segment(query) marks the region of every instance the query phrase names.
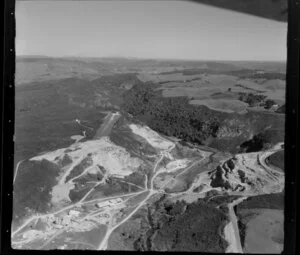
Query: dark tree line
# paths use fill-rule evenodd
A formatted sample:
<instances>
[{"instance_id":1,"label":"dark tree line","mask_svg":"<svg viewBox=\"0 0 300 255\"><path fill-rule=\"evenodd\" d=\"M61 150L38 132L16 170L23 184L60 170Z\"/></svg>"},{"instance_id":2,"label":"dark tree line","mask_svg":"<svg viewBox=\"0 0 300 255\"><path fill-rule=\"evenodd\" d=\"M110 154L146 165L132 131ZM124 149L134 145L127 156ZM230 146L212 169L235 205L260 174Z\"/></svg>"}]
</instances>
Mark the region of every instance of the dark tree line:
<instances>
[{"instance_id":1,"label":"dark tree line","mask_svg":"<svg viewBox=\"0 0 300 255\"><path fill-rule=\"evenodd\" d=\"M262 106L266 109L269 109L273 107L276 103L275 101L271 99L267 99L267 96L263 95L250 93L246 93L240 92L239 95L239 100L246 103L251 107L258 106Z\"/></svg>"},{"instance_id":2,"label":"dark tree line","mask_svg":"<svg viewBox=\"0 0 300 255\"><path fill-rule=\"evenodd\" d=\"M251 93L246 93L240 92L239 95L239 100L246 103L251 107L257 106L261 104L263 100L267 99L266 98L266 96L262 95L255 94Z\"/></svg>"},{"instance_id":3,"label":"dark tree line","mask_svg":"<svg viewBox=\"0 0 300 255\"><path fill-rule=\"evenodd\" d=\"M201 144L210 136L216 136L220 124L218 119L216 116L212 116L207 108L194 106L189 104L189 99L185 97L174 97L166 98L158 96L156 92L148 84L134 86L131 90L124 93L124 110L146 123L151 128L168 136L173 136L184 140Z\"/></svg>"}]
</instances>

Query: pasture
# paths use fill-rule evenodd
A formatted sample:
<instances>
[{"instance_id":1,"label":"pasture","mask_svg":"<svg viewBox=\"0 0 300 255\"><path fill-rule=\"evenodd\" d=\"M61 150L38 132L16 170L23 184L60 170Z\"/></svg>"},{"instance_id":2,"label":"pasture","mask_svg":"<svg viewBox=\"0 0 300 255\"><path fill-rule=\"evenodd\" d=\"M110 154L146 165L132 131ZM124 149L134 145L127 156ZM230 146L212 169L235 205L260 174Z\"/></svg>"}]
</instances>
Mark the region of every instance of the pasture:
<instances>
[{"instance_id":1,"label":"pasture","mask_svg":"<svg viewBox=\"0 0 300 255\"><path fill-rule=\"evenodd\" d=\"M144 82L150 82L154 83L158 86L157 91L161 92L163 97L188 97L191 104L205 105L211 109L223 112L230 112L245 113L248 108L254 108L239 100L239 93L250 93L256 95L262 95L280 105L284 104L285 100L285 80L269 78L243 77L239 77L238 75L230 74L216 74L206 73L204 70L197 74L188 75L183 72L172 72L156 74L143 73L138 75L139 79ZM260 110L264 110L263 107L256 106L256 109Z\"/></svg>"},{"instance_id":2,"label":"pasture","mask_svg":"<svg viewBox=\"0 0 300 255\"><path fill-rule=\"evenodd\" d=\"M244 248L244 253L259 253L261 254L268 253L280 254L283 250L284 232L283 227L284 215L283 210L259 209L261 210L254 210L255 215L246 223L246 228Z\"/></svg>"}]
</instances>

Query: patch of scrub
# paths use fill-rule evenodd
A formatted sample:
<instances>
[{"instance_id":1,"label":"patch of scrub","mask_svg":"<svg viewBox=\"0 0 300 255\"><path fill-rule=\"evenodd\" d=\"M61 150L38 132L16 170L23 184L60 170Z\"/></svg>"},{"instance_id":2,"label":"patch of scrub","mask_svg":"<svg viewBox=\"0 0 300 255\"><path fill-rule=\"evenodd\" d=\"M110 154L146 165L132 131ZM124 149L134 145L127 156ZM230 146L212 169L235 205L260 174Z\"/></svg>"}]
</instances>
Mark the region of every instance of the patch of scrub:
<instances>
[{"instance_id":1,"label":"patch of scrub","mask_svg":"<svg viewBox=\"0 0 300 255\"><path fill-rule=\"evenodd\" d=\"M44 213L51 209L51 191L53 186L57 184L57 179L61 171L59 166L52 163L46 160L36 161L29 161L25 160L20 166L17 177L14 184L13 205L13 224L15 228L21 223L23 218L35 213Z\"/></svg>"},{"instance_id":2,"label":"patch of scrub","mask_svg":"<svg viewBox=\"0 0 300 255\"><path fill-rule=\"evenodd\" d=\"M157 133L149 128L149 127L132 124L129 125L129 126L133 133L142 137L147 140L148 143L155 148L165 150L167 150L173 147L174 145L174 143L165 139L162 137Z\"/></svg>"},{"instance_id":3,"label":"patch of scrub","mask_svg":"<svg viewBox=\"0 0 300 255\"><path fill-rule=\"evenodd\" d=\"M127 250L131 251L135 250L135 244L136 240L140 237L141 233L142 226L141 225L141 219L135 219L131 218L115 230L111 235L108 241L108 250L123 250L123 251Z\"/></svg>"}]
</instances>

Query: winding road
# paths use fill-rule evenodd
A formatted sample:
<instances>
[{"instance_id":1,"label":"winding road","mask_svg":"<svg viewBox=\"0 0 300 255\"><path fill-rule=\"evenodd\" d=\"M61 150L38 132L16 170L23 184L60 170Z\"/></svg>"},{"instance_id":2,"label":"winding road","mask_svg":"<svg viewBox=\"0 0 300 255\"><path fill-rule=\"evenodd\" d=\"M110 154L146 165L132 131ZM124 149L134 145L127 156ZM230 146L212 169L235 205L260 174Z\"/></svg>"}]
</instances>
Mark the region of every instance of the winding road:
<instances>
[{"instance_id":1,"label":"winding road","mask_svg":"<svg viewBox=\"0 0 300 255\"><path fill-rule=\"evenodd\" d=\"M60 213L85 204L93 202L97 202L98 203L103 201L112 199L116 198L127 197L131 198L141 194L145 192L149 191L149 193L145 199L139 203L137 207L125 218L115 226L110 225L107 231L98 248L99 250L106 249L108 239L113 231L122 224L126 222L136 212L143 206L152 195L159 192L159 191L153 189L153 181L158 174L161 172L157 170L159 164L162 160L167 152L171 151L175 147L175 143L174 146L167 150L162 152L159 158L156 162L153 169L154 174L150 181L150 189L147 184L148 181L147 174L145 180L145 188L139 192L135 192L124 195L120 195L90 200L85 201L89 194L97 184L78 202L60 209L60 210L46 214L40 215L36 215L31 217L21 224L16 230L12 231L11 237L13 237L17 234L29 224L36 220L54 216ZM67 228L63 228L54 235L49 239L47 241L41 248L45 246L52 240L60 234L64 232ZM19 167L21 160L17 165L16 173ZM16 244L22 243L19 240Z\"/></svg>"},{"instance_id":2,"label":"winding road","mask_svg":"<svg viewBox=\"0 0 300 255\"><path fill-rule=\"evenodd\" d=\"M161 155L154 165L153 171L154 175L153 176L150 180L150 187L149 189L147 184L144 192L149 191L149 193L144 200L140 202L136 208L127 216L120 222L114 226L111 226L111 223L107 230L106 234L102 240L98 248L98 250L103 250L107 249L108 241L109 238L113 231L132 217L140 208L144 206L149 198L154 194L160 192L158 191L153 189L153 182L157 175L161 173L163 171L157 171L158 166L165 156L168 153L175 147L175 143L172 147L165 151L161 152Z\"/></svg>"},{"instance_id":3,"label":"winding road","mask_svg":"<svg viewBox=\"0 0 300 255\"><path fill-rule=\"evenodd\" d=\"M53 216L60 213L82 205L89 204L93 202L99 203L106 200L126 197L126 199L130 199L147 192L150 192L142 201L138 203L132 212L131 212L123 219L118 223L114 222L115 218L114 217L116 210L119 206L113 207L106 211L110 215L109 219L109 223L104 237L101 239L97 250L106 250L108 246L108 242L111 235L117 228L129 220L138 210L142 208L153 195L162 192L154 188L154 179L160 174L165 172L166 168L158 168L164 157L168 157L169 153L173 150L176 145L174 145L168 149L160 151L152 170L153 176L149 177L145 174L145 187L138 186L141 190L137 192L130 193L125 195L120 195L94 199L92 200L86 200L88 196L99 183L104 181L96 182L89 192L78 202L47 214L33 216L28 219L14 231L12 233L12 238L29 224L40 219ZM244 195L243 197L237 199L228 205L230 222L225 227L226 231L224 232L226 240L230 243L226 251L226 252L239 253L243 253L240 238L237 218L234 211L234 207L248 197ZM258 160L268 173L272 175L274 174L274 170L265 164L265 159L273 153L279 150L277 147L270 151L258 154ZM58 230L55 234L48 238L42 247L44 247L67 229L69 227L65 227L62 229ZM184 169L184 173L197 164L211 155L211 151L210 153L203 154L203 158L196 160L189 166ZM91 212L84 216L81 220L93 215L94 216L101 212L101 210ZM20 165L24 160L17 162L14 178L15 181L18 171ZM111 115L110 120L115 119ZM22 241L17 241L16 243L22 243ZM89 169L87 168L84 173L86 173ZM190 192L189 188L186 192ZM121 203L125 204L125 200Z\"/></svg>"},{"instance_id":4,"label":"winding road","mask_svg":"<svg viewBox=\"0 0 300 255\"><path fill-rule=\"evenodd\" d=\"M240 237L238 225L238 220L234 211L234 207L246 199L248 198L246 197L241 197L228 204L229 216L229 218L230 222L226 225L224 230L225 238L229 244L226 250L226 253L243 253Z\"/></svg>"}]
</instances>

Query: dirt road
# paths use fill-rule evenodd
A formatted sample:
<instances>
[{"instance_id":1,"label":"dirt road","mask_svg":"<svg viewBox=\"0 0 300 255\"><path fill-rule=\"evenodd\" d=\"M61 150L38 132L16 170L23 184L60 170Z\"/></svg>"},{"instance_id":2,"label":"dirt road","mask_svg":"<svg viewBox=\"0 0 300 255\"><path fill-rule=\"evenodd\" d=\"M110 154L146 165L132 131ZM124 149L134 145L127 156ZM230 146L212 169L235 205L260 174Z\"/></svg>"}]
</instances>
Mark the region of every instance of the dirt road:
<instances>
[{"instance_id":1,"label":"dirt road","mask_svg":"<svg viewBox=\"0 0 300 255\"><path fill-rule=\"evenodd\" d=\"M228 204L230 222L225 226L224 231L225 238L226 240L229 244L226 250L226 253L243 253L240 237L238 225L238 221L236 215L233 208L244 200L248 198L246 197L242 197L238 199L237 199L231 203Z\"/></svg>"},{"instance_id":2,"label":"dirt road","mask_svg":"<svg viewBox=\"0 0 300 255\"><path fill-rule=\"evenodd\" d=\"M114 198L126 197L130 199L145 192L150 192L142 201L135 205L134 210L118 223L114 225L114 214L118 208L117 206L109 209L108 212L110 219L105 235L102 239L97 249L99 250L103 250L107 249L109 239L114 230L115 230L124 223L128 221L140 208L142 208L153 195L162 191L160 190L155 190L153 183L155 178L161 173L165 172L166 168L159 168L160 164L165 157L169 158L169 153L176 145L174 145L165 150L159 152L161 153L155 156L158 158L153 166L152 174L153 173L152 177L148 180L149 176L145 175L145 187L140 186L141 190L140 191L124 195L114 196L90 200L91 201L85 201L89 193L78 202L60 209L54 212L42 215L35 215L24 221L16 230L12 232L12 238L29 224L36 220L46 218L76 207L80 205L90 204L92 202L97 202L97 203ZM234 211L234 207L245 199L247 195L241 194L243 196L228 205L229 213L229 219L230 221L225 227L224 235L229 244L226 252L239 253L243 253L240 238L237 218ZM261 153L258 158L266 170L274 175L274 170L265 164L265 158L271 154L277 151L278 148L273 149L275 150L265 153ZM191 165L183 171L187 171L196 164L205 159L211 156L211 153L203 153L203 158L194 161ZM105 126L103 132L105 132L110 128L110 124L119 116L111 114L106 123L109 126ZM62 230L58 230L54 235L48 237L49 240L54 240L54 238L60 234ZM15 180L19 167L22 161L17 163L14 179ZM184 192L186 194L190 192L191 194L191 188ZM91 187L90 193L93 189ZM92 212L91 214L96 212Z\"/></svg>"},{"instance_id":3,"label":"dirt road","mask_svg":"<svg viewBox=\"0 0 300 255\"><path fill-rule=\"evenodd\" d=\"M111 112L107 114L107 115L104 119L104 121L100 127L97 131L95 137L95 138L99 138L103 136L108 136L112 128L118 119L119 119L121 115L119 112L113 113Z\"/></svg>"}]
</instances>

